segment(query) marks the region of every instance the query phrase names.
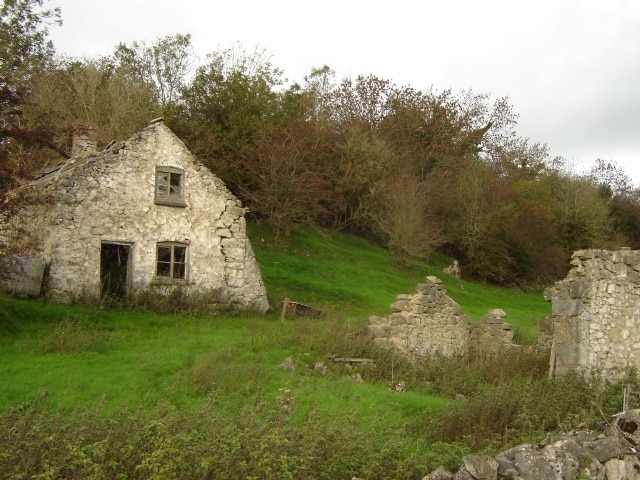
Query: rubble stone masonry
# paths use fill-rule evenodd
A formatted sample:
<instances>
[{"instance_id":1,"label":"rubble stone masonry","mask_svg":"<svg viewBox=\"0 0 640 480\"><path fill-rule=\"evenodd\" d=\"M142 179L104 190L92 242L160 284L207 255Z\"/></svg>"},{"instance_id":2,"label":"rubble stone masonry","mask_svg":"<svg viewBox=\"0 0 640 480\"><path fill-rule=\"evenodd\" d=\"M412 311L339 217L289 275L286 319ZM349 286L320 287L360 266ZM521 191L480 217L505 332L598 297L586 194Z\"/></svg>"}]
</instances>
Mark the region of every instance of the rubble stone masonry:
<instances>
[{"instance_id":1,"label":"rubble stone masonry","mask_svg":"<svg viewBox=\"0 0 640 480\"><path fill-rule=\"evenodd\" d=\"M113 143L101 152L92 151L90 142L78 149L69 161L29 185L30 190L45 200L23 210L16 220L29 235L28 244L23 245L22 251L45 259L47 263L46 294L52 299L64 301L80 295L96 297L100 294L101 246L104 242L127 245L131 253L128 283L133 292L151 287L161 293L177 287L169 282L164 283L156 275L156 246L162 242L176 242L187 247L187 274L182 286L188 294L210 292L212 299L262 311L269 308L262 278L246 233L245 211L240 202L225 186L221 180L196 161L186 147L160 119L127 140ZM154 203L157 166L178 169L183 175L184 203L180 205Z\"/></svg>"},{"instance_id":2,"label":"rubble stone masonry","mask_svg":"<svg viewBox=\"0 0 640 480\"><path fill-rule=\"evenodd\" d=\"M416 361L434 360L439 358L487 360L516 351L519 347L513 344L513 333L511 325L505 322L506 313L498 309L490 310L482 321L472 325L457 303L448 296L440 280L435 276L426 277L426 283L417 284L415 294L399 294L395 303L391 305L392 314L387 317L371 316L364 333L373 338L374 343L381 347L393 349L401 355Z\"/></svg>"},{"instance_id":3,"label":"rubble stone masonry","mask_svg":"<svg viewBox=\"0 0 640 480\"><path fill-rule=\"evenodd\" d=\"M640 251L622 250L617 251L595 250L581 250L574 253L571 263L572 267L566 278L545 291L545 297L552 302L552 319L554 326L554 333L550 365L552 376L562 376L573 370L586 374L596 372L611 380L619 379L634 369L640 370Z\"/></svg>"}]
</instances>

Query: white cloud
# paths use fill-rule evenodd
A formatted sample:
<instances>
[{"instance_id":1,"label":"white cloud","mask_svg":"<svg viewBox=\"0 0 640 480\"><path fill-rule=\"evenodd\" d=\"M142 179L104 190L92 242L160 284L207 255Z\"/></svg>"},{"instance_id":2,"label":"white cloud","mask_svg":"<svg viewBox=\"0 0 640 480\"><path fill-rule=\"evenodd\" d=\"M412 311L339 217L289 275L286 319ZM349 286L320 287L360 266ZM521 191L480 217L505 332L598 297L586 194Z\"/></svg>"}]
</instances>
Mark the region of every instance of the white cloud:
<instances>
[{"instance_id":1,"label":"white cloud","mask_svg":"<svg viewBox=\"0 0 640 480\"><path fill-rule=\"evenodd\" d=\"M622 165L640 183L640 5L636 0L545 0L515 2L511 0L394 1L330 0L315 3L286 0L237 0L233 2L206 2L195 0L112 0L108 2L67 0L51 0L51 6L61 6L64 25L51 35L59 51L74 56L108 54L118 42L151 41L165 35L190 32L199 55L240 42L249 47L260 46L273 55L273 63L284 70L289 80L302 81L312 68L327 64L337 71L338 77L369 73L420 89L471 89L498 97L508 96L520 118L519 134L549 145L552 155L561 155L578 162L591 162L598 158L613 159Z\"/></svg>"}]
</instances>

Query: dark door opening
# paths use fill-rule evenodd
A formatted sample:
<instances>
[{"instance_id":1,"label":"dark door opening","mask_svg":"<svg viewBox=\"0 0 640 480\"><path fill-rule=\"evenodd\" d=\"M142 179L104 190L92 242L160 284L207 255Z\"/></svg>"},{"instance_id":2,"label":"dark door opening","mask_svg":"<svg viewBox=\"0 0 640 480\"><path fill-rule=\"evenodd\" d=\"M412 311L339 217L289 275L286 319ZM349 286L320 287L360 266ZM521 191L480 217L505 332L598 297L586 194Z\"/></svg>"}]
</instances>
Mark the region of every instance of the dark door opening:
<instances>
[{"instance_id":1,"label":"dark door opening","mask_svg":"<svg viewBox=\"0 0 640 480\"><path fill-rule=\"evenodd\" d=\"M126 297L127 292L130 252L131 245L111 243L102 243L101 252L100 279L101 277L101 296L122 299Z\"/></svg>"}]
</instances>

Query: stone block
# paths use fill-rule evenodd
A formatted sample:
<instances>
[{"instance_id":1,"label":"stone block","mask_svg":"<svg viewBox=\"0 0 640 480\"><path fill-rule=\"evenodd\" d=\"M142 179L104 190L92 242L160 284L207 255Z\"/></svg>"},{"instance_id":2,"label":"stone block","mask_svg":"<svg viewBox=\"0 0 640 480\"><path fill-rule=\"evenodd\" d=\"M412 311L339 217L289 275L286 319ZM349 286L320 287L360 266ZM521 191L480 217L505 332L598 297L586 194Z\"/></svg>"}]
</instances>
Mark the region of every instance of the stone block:
<instances>
[{"instance_id":1,"label":"stone block","mask_svg":"<svg viewBox=\"0 0 640 480\"><path fill-rule=\"evenodd\" d=\"M400 300L393 303L390 307L391 311L393 312L397 312L408 311L411 309L411 305L409 301L407 300Z\"/></svg>"},{"instance_id":2,"label":"stone block","mask_svg":"<svg viewBox=\"0 0 640 480\"><path fill-rule=\"evenodd\" d=\"M487 480L497 480L498 472L498 462L492 457L485 455L468 455L463 458L463 465L454 478L455 480L468 478L474 480L478 479Z\"/></svg>"},{"instance_id":3,"label":"stone block","mask_svg":"<svg viewBox=\"0 0 640 480\"><path fill-rule=\"evenodd\" d=\"M246 209L241 207L235 206L228 209L229 213L235 217L244 217L245 213L246 213Z\"/></svg>"},{"instance_id":4,"label":"stone block","mask_svg":"<svg viewBox=\"0 0 640 480\"><path fill-rule=\"evenodd\" d=\"M558 298L553 302L552 309L552 315L557 316L563 315L572 316L576 316L582 313L583 309L582 300L578 298Z\"/></svg>"}]
</instances>

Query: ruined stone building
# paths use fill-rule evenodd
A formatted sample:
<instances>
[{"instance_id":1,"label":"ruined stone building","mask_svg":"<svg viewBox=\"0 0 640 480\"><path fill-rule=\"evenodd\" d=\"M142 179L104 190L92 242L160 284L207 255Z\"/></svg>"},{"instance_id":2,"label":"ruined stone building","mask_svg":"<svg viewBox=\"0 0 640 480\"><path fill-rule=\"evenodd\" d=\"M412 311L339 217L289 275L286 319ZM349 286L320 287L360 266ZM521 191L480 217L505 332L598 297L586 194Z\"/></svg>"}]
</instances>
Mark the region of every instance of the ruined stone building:
<instances>
[{"instance_id":1,"label":"ruined stone building","mask_svg":"<svg viewBox=\"0 0 640 480\"><path fill-rule=\"evenodd\" d=\"M67 301L75 297L96 298L107 295L122 297L148 288L163 295L179 288L187 295L197 294L214 304L221 303L263 311L268 309L265 287L246 232L245 211L240 202L213 173L198 163L183 143L171 131L160 118L127 140L113 143L99 153L88 131L75 137L72 155L69 160L46 171L25 188L33 201L11 220L23 230L18 241L24 255L43 258L46 265L43 291L52 300Z\"/></svg>"},{"instance_id":2,"label":"ruined stone building","mask_svg":"<svg viewBox=\"0 0 640 480\"><path fill-rule=\"evenodd\" d=\"M550 352L550 376L557 377L573 372L585 375L598 374L607 380L619 380L633 371L640 373L640 252L624 249L619 251L583 250L574 253L571 263L572 267L566 278L545 291L545 298L553 303L551 315L538 321L538 343L531 348L540 352ZM491 310L481 322L471 324L456 302L449 298L437 277L427 277L426 283L417 285L415 294L397 296L397 301L391 307L392 313L387 317L371 317L365 332L381 347L391 348L408 358L418 361L441 358L476 359L484 360L519 352L526 348L513 343L513 332L510 325L503 320L506 314L500 309Z\"/></svg>"},{"instance_id":3,"label":"ruined stone building","mask_svg":"<svg viewBox=\"0 0 640 480\"><path fill-rule=\"evenodd\" d=\"M448 295L439 278L432 276L428 276L425 283L417 284L415 293L397 295L396 302L391 305L391 315L384 317L372 316L364 332L380 347L392 349L404 357L417 361L433 360L442 358L465 360L472 359L481 361L488 360L510 353L515 353L519 347L513 343L513 333L512 326L504 321L507 313L498 309L490 310L482 321L472 324L459 305Z\"/></svg>"},{"instance_id":4,"label":"ruined stone building","mask_svg":"<svg viewBox=\"0 0 640 480\"><path fill-rule=\"evenodd\" d=\"M552 315L554 334L550 364L552 376L562 376L572 370L585 374L595 372L611 380L622 378L632 370L640 371L640 252L627 249L616 251L594 250L581 250L574 253L571 262L572 267L566 278L545 291L545 297L552 302Z\"/></svg>"}]
</instances>

